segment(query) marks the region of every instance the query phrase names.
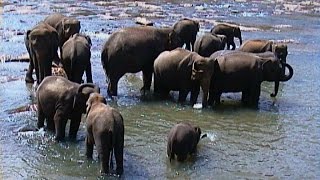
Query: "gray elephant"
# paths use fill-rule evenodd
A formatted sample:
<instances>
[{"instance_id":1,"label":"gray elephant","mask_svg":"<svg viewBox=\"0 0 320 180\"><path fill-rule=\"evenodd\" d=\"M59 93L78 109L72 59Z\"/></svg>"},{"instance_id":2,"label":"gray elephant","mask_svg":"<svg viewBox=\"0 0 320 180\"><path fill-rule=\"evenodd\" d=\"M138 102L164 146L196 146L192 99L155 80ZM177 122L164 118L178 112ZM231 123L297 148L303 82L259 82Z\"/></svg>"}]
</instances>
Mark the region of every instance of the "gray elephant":
<instances>
[{"instance_id":1,"label":"gray elephant","mask_svg":"<svg viewBox=\"0 0 320 180\"><path fill-rule=\"evenodd\" d=\"M26 74L25 81L28 83L33 83L34 81L33 76L32 78L33 69L35 69L37 81L37 84L40 84L43 79L47 76L51 76L51 68L53 60L57 55L58 43L58 35L55 29L51 27L51 26L44 22L41 22L35 26L32 30L28 30L25 37L25 45L29 55L30 61L27 73Z\"/></svg>"},{"instance_id":2,"label":"gray elephant","mask_svg":"<svg viewBox=\"0 0 320 180\"><path fill-rule=\"evenodd\" d=\"M198 143L199 143L201 134L201 130L199 126L195 126L187 122L182 122L177 124L173 127L172 128L168 134L167 141L167 154L171 163L171 159L175 159L175 155L177 156L177 160L181 162L187 159L188 154L191 154L196 152L196 148ZM205 133L201 138L207 137Z\"/></svg>"},{"instance_id":3,"label":"gray elephant","mask_svg":"<svg viewBox=\"0 0 320 180\"><path fill-rule=\"evenodd\" d=\"M277 58L279 58L282 62L286 63L286 58L288 54L287 47L287 45L282 43L274 43L273 41L267 40L256 39L254 40L248 40L243 43L240 47L239 50L245 52L257 53L261 53L269 51L273 52Z\"/></svg>"},{"instance_id":4,"label":"gray elephant","mask_svg":"<svg viewBox=\"0 0 320 180\"><path fill-rule=\"evenodd\" d=\"M62 47L65 42L74 34L79 33L81 27L80 22L80 21L74 18L65 16L59 13L54 13L45 18L44 22L48 23L48 24L54 28L55 28L58 33L59 39L59 43L60 53L62 53Z\"/></svg>"},{"instance_id":5,"label":"gray elephant","mask_svg":"<svg viewBox=\"0 0 320 180\"><path fill-rule=\"evenodd\" d=\"M179 91L179 102L184 102L189 92L191 92L190 100L193 106L196 102L201 87L203 91L202 106L205 107L207 106L208 93L210 85L210 81L213 74L214 66L215 61L208 58L203 57L194 52L191 52L184 49L178 48L171 51L165 51L160 54L157 58L154 63L154 93L162 95L160 97L168 96L170 90Z\"/></svg>"},{"instance_id":6,"label":"gray elephant","mask_svg":"<svg viewBox=\"0 0 320 180\"><path fill-rule=\"evenodd\" d=\"M110 162L111 169L113 165L112 158L113 151L115 156L116 162L116 173L120 176L123 172L123 159L124 137L124 128L123 119L120 113L115 109L107 105L104 97L98 93L92 93L89 98L87 102L87 120L86 118L87 126L86 149L86 155L88 158L92 158L93 150L95 143L97 149L101 164L101 174L109 173L109 162Z\"/></svg>"},{"instance_id":7,"label":"gray elephant","mask_svg":"<svg viewBox=\"0 0 320 180\"><path fill-rule=\"evenodd\" d=\"M225 49L227 39L225 35L219 35L209 33L205 33L204 35L198 38L197 39L195 43L194 50L196 52L200 55L206 57L210 57L210 55L217 51Z\"/></svg>"},{"instance_id":8,"label":"gray elephant","mask_svg":"<svg viewBox=\"0 0 320 180\"><path fill-rule=\"evenodd\" d=\"M176 32L171 28L157 28L149 26L140 26L136 27L130 27L118 30L111 35L104 45L101 56L101 62L106 75L109 80L107 93L111 96L117 96L117 85L120 78L126 73L136 73L142 70L143 74L143 93L149 90L151 85L154 61L160 53L166 50L171 50L182 45Z\"/></svg>"},{"instance_id":9,"label":"gray elephant","mask_svg":"<svg viewBox=\"0 0 320 180\"><path fill-rule=\"evenodd\" d=\"M72 35L64 44L62 48L62 52L63 51L61 60L63 67L65 70L68 76L69 80L80 84L82 81L82 77L85 71L86 73L87 81L88 83L92 83L92 74L90 58L91 58L91 53L90 49L92 44L91 45L91 40L89 36L76 33L76 34Z\"/></svg>"},{"instance_id":10,"label":"gray elephant","mask_svg":"<svg viewBox=\"0 0 320 180\"><path fill-rule=\"evenodd\" d=\"M225 35L227 38L227 50L231 49L230 48L231 45L233 51L236 47L235 43L234 42L234 37L237 37L239 39L240 43L240 45L242 44L242 40L241 31L239 27L240 26L235 25L222 23L215 26L211 29L211 33L214 34L218 34Z\"/></svg>"},{"instance_id":11,"label":"gray elephant","mask_svg":"<svg viewBox=\"0 0 320 180\"><path fill-rule=\"evenodd\" d=\"M39 86L36 92L38 112L38 122L37 124L38 128L44 127L44 122L46 118L47 129L51 131L55 131L55 139L58 141L63 140L65 136L65 130L68 119L71 119L69 134L70 139L75 139L78 131L81 120L81 115L86 112L86 101L88 100L90 93L95 92L100 92L99 87L91 83L83 84L81 85L77 83L72 82L65 78L58 76L50 76L45 78Z\"/></svg>"},{"instance_id":12,"label":"gray elephant","mask_svg":"<svg viewBox=\"0 0 320 180\"><path fill-rule=\"evenodd\" d=\"M214 76L212 76L210 91L209 96L209 105L218 104L220 103L220 97L222 93L227 92L242 92L242 102L246 105L252 107L258 107L259 98L261 89L261 83L264 81L274 82L278 81L286 81L290 80L293 75L293 71L292 67L288 64L282 64L277 58L271 57L260 57L252 53L248 53L239 51L228 52L224 54L219 51L211 55L211 58L214 58L219 64L214 71ZM282 75L281 73L282 65L289 69L289 75ZM275 86L275 94L279 90Z\"/></svg>"},{"instance_id":13,"label":"gray elephant","mask_svg":"<svg viewBox=\"0 0 320 180\"><path fill-rule=\"evenodd\" d=\"M191 46L193 51L194 51L194 44L196 40L196 37L200 27L198 21L192 20L187 18L183 18L174 24L173 28L175 32L179 35L181 40L184 43L182 44L186 44L186 49L191 50Z\"/></svg>"}]
</instances>

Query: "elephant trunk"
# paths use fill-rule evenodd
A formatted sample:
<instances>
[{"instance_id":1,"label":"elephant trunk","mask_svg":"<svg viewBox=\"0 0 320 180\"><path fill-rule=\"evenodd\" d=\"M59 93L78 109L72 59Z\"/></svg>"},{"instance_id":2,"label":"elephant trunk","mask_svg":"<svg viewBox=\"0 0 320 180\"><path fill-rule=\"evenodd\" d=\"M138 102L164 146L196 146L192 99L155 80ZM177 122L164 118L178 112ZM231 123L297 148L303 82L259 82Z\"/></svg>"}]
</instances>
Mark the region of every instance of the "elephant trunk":
<instances>
[{"instance_id":1,"label":"elephant trunk","mask_svg":"<svg viewBox=\"0 0 320 180\"><path fill-rule=\"evenodd\" d=\"M242 45L242 39L241 35L239 36L240 46Z\"/></svg>"},{"instance_id":2,"label":"elephant trunk","mask_svg":"<svg viewBox=\"0 0 320 180\"><path fill-rule=\"evenodd\" d=\"M210 82L211 78L206 78L202 80L201 80L200 84L203 92L202 103L202 107L205 108L207 107L208 103L208 97L210 85ZM209 77L211 77L210 75Z\"/></svg>"},{"instance_id":3,"label":"elephant trunk","mask_svg":"<svg viewBox=\"0 0 320 180\"><path fill-rule=\"evenodd\" d=\"M284 68L284 71L286 67L287 67L289 71L289 75L285 75L285 73L282 74L280 78L280 81L287 81L291 79L293 75L293 69L289 64L285 63L283 64Z\"/></svg>"},{"instance_id":4,"label":"elephant trunk","mask_svg":"<svg viewBox=\"0 0 320 180\"><path fill-rule=\"evenodd\" d=\"M279 80L278 80L276 81L275 82L274 89L274 93L271 93L270 96L272 97L276 97L278 92L279 86Z\"/></svg>"}]
</instances>

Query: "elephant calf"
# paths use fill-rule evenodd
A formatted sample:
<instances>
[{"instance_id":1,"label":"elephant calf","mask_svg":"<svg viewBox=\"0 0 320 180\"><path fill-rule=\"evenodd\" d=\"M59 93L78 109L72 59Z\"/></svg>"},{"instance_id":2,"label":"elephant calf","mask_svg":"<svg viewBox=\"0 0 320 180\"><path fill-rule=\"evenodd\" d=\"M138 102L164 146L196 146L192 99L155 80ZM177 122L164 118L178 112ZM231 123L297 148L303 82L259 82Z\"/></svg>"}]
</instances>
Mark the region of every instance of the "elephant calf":
<instances>
[{"instance_id":1,"label":"elephant calf","mask_svg":"<svg viewBox=\"0 0 320 180\"><path fill-rule=\"evenodd\" d=\"M71 119L70 127L69 132L69 136L71 139L75 139L78 131L81 120L81 115L86 112L86 102L89 97L90 93L95 92L100 92L99 87L93 84L89 83L80 85L80 84L72 82L63 77L57 76L47 76L41 83L37 89L36 94L37 99L38 115L38 128L44 127L45 118L47 123L47 129L55 132L55 139L58 141L64 139L65 135L65 130L68 119Z\"/></svg>"},{"instance_id":2,"label":"elephant calf","mask_svg":"<svg viewBox=\"0 0 320 180\"><path fill-rule=\"evenodd\" d=\"M89 98L87 102L87 126L86 149L86 154L88 158L92 158L94 144L95 144L98 152L101 163L101 173L109 173L109 160L112 168L112 152L114 151L116 162L116 173L120 176L123 172L123 159L124 137L124 128L123 119L120 113L116 110L110 106L106 105L106 101L104 97L98 93L92 93Z\"/></svg>"},{"instance_id":3,"label":"elephant calf","mask_svg":"<svg viewBox=\"0 0 320 180\"><path fill-rule=\"evenodd\" d=\"M184 122L175 125L170 131L168 135L167 146L167 154L170 160L175 159L175 155L177 156L177 160L180 161L184 161L187 157L188 154L192 154L196 151L196 147L200 139L201 134L201 130L200 127L192 125L192 124ZM201 138L207 137L205 133Z\"/></svg>"},{"instance_id":4,"label":"elephant calf","mask_svg":"<svg viewBox=\"0 0 320 180\"><path fill-rule=\"evenodd\" d=\"M190 50L191 52L191 46L193 51L194 51L194 44L196 40L196 37L200 27L199 22L191 19L185 18L183 18L176 22L173 26L174 31L178 34L183 44L186 44L186 49Z\"/></svg>"},{"instance_id":5,"label":"elephant calf","mask_svg":"<svg viewBox=\"0 0 320 180\"><path fill-rule=\"evenodd\" d=\"M230 48L231 45L233 51L236 47L235 43L234 42L234 37L235 37L239 38L240 44L240 45L242 44L242 40L241 31L239 27L240 26L229 24L223 23L215 26L211 29L211 33L214 34L218 34L225 35L227 38L227 50L231 49Z\"/></svg>"},{"instance_id":6,"label":"elephant calf","mask_svg":"<svg viewBox=\"0 0 320 180\"><path fill-rule=\"evenodd\" d=\"M167 96L170 90L174 90L179 91L179 102L184 102L189 92L191 91L191 101L192 105L196 103L197 99L200 89L200 84L203 91L202 105L206 108L207 102L208 92L210 84L210 80L213 73L214 67L214 61L209 58L203 57L194 52L189 51L181 48L176 49L171 51L165 51L160 54L157 58L154 63L154 92L163 96Z\"/></svg>"},{"instance_id":7,"label":"elephant calf","mask_svg":"<svg viewBox=\"0 0 320 180\"><path fill-rule=\"evenodd\" d=\"M61 61L64 68L67 74L69 80L80 84L82 81L82 77L85 70L87 79L87 83L92 83L92 74L90 58L91 58L91 53L90 49L92 44L91 45L91 40L89 36L83 35L76 33L78 34L75 34L67 40L64 44L62 48L62 57Z\"/></svg>"}]
</instances>

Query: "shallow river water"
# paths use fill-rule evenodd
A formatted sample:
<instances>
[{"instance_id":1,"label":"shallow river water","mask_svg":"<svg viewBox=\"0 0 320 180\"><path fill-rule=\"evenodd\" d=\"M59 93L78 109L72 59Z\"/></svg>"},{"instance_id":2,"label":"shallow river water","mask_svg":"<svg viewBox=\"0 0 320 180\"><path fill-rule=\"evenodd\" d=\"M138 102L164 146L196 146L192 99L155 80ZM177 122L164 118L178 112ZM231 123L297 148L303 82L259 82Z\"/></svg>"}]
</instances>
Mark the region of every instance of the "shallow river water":
<instances>
[{"instance_id":1,"label":"shallow river water","mask_svg":"<svg viewBox=\"0 0 320 180\"><path fill-rule=\"evenodd\" d=\"M279 95L275 99L268 96L273 90L273 83L263 83L258 111L241 107L240 94L223 94L221 107L213 109L194 109L193 107L177 105L177 93L172 93L174 99L166 101L154 101L142 98L139 90L142 85L141 74L128 74L120 80L118 98L112 101L108 98L108 103L119 110L124 117L125 127L124 170L123 179L320 179L320 173L320 19L320 5L318 1L249 1L244 0L228 1L185 1L153 0L145 2L129 1L78 1L74 0L62 1L18 1L0 1L0 55L2 60L19 56L26 53L23 38L26 31L53 12L58 12L81 19L81 31L91 36L93 43L91 60L93 65L93 79L102 89L102 94L106 96L106 80L100 61L100 53L103 44L111 33L119 28L135 25L134 18L141 16L153 21L157 27L170 26L180 18L187 17L199 20L201 28L199 34L210 30L212 26L218 22L227 22L239 24L243 33L243 40L257 38L268 39L287 43L289 53L287 61L294 69L294 77L289 81L281 84ZM37 132L16 132L21 127L27 125L36 126L36 112L23 112L9 115L8 111L35 102L35 86L25 84L24 79L28 63L13 62L0 64L0 179L99 179L99 165L96 152L93 161L88 161L85 156L85 118L83 118L76 142L68 141L57 143L53 140L53 134L41 130ZM172 126L181 121L189 121L200 126L208 136L198 143L198 152L184 163L170 162L166 156L166 136Z\"/></svg>"}]
</instances>

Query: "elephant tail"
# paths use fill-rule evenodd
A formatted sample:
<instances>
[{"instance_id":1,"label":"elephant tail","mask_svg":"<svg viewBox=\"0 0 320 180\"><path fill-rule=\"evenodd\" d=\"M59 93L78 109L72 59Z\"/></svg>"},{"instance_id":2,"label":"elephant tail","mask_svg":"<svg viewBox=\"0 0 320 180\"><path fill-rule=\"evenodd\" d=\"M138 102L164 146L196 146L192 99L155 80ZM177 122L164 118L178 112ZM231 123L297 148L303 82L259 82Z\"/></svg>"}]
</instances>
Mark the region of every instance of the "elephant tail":
<instances>
[{"instance_id":1,"label":"elephant tail","mask_svg":"<svg viewBox=\"0 0 320 180\"><path fill-rule=\"evenodd\" d=\"M108 58L107 48L104 48L103 52L102 50L101 59L101 63L103 67L106 77L107 81L109 81L108 76L108 70L107 66Z\"/></svg>"}]
</instances>

